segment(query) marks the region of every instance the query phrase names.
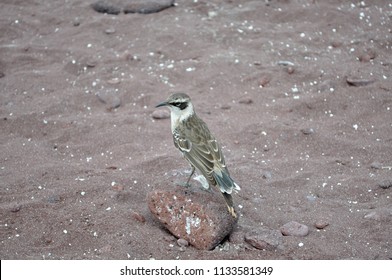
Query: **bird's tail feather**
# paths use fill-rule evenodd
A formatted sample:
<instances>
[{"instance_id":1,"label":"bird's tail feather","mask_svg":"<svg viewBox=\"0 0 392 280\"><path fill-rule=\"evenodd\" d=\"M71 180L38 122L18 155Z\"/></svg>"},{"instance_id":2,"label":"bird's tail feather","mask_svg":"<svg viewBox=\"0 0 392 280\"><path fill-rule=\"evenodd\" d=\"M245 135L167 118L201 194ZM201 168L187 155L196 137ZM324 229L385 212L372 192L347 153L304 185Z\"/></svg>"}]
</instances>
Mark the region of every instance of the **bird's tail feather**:
<instances>
[{"instance_id":1,"label":"bird's tail feather","mask_svg":"<svg viewBox=\"0 0 392 280\"><path fill-rule=\"evenodd\" d=\"M214 172L213 175L214 178L222 193L224 193L231 194L233 189L238 190L240 190L240 188L226 172L219 172L221 173L220 175Z\"/></svg>"}]
</instances>

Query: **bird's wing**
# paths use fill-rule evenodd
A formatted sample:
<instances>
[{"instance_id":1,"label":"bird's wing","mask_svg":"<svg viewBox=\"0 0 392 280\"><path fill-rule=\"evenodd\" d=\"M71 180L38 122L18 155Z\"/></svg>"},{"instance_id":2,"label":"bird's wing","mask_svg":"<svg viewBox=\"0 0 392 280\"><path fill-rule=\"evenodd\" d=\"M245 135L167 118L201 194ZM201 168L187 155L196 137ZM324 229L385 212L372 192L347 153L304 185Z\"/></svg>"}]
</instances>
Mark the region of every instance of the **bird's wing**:
<instances>
[{"instance_id":1,"label":"bird's wing","mask_svg":"<svg viewBox=\"0 0 392 280\"><path fill-rule=\"evenodd\" d=\"M211 152L206 144L202 142L197 142L193 141L187 137L174 136L175 139L174 143L180 150L188 161L197 169L198 169L209 182L215 185L213 177L211 174L214 168L214 158Z\"/></svg>"},{"instance_id":2,"label":"bird's wing","mask_svg":"<svg viewBox=\"0 0 392 280\"><path fill-rule=\"evenodd\" d=\"M227 193L231 193L233 189L238 189L238 187L231 178L225 164L225 161L219 145L215 138L213 137L205 123L199 119L197 122L193 122L190 126L184 126L181 131L179 130L173 134L175 146L180 149L188 161L202 173L211 184L215 185L219 185L221 191Z\"/></svg>"}]
</instances>

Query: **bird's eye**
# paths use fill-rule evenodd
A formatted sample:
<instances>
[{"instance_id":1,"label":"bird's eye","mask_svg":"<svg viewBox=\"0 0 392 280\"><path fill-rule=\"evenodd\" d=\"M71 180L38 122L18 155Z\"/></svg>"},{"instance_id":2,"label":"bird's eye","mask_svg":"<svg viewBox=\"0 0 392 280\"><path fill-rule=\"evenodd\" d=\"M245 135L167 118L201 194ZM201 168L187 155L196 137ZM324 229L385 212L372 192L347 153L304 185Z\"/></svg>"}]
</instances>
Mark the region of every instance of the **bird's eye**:
<instances>
[{"instance_id":1,"label":"bird's eye","mask_svg":"<svg viewBox=\"0 0 392 280\"><path fill-rule=\"evenodd\" d=\"M175 102L171 103L172 105L177 107L182 110L185 110L183 109L187 108L188 104L185 102Z\"/></svg>"}]
</instances>

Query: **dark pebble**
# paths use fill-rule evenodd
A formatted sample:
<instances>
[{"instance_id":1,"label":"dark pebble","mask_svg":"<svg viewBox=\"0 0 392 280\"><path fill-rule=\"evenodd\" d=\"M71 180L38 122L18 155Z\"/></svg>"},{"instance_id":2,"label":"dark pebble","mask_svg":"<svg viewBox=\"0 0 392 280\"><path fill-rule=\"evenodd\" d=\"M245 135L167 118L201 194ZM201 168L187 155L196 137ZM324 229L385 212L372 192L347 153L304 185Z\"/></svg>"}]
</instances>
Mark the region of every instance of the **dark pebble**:
<instances>
[{"instance_id":1,"label":"dark pebble","mask_svg":"<svg viewBox=\"0 0 392 280\"><path fill-rule=\"evenodd\" d=\"M249 104L253 103L253 100L249 97L243 97L237 101L241 104Z\"/></svg>"},{"instance_id":2,"label":"dark pebble","mask_svg":"<svg viewBox=\"0 0 392 280\"><path fill-rule=\"evenodd\" d=\"M96 12L117 15L123 12L126 14L130 13L134 13L147 14L159 12L167 8L174 6L174 0L100 0L90 5Z\"/></svg>"},{"instance_id":3,"label":"dark pebble","mask_svg":"<svg viewBox=\"0 0 392 280\"><path fill-rule=\"evenodd\" d=\"M116 15L120 14L121 10L123 10L119 7L114 5L113 4L111 1L99 1L94 3L90 5L94 10L100 13L111 14Z\"/></svg>"},{"instance_id":4,"label":"dark pebble","mask_svg":"<svg viewBox=\"0 0 392 280\"><path fill-rule=\"evenodd\" d=\"M301 129L301 132L305 135L309 135L314 133L314 129L312 128L303 128L305 129Z\"/></svg>"},{"instance_id":5,"label":"dark pebble","mask_svg":"<svg viewBox=\"0 0 392 280\"><path fill-rule=\"evenodd\" d=\"M11 209L10 211L14 213L19 212L21 210L21 206L19 205L17 206L16 206L12 208Z\"/></svg>"},{"instance_id":6,"label":"dark pebble","mask_svg":"<svg viewBox=\"0 0 392 280\"><path fill-rule=\"evenodd\" d=\"M352 77L348 77L347 76L346 81L348 84L348 85L358 87L362 86L366 86L375 82L377 80L373 79L359 78Z\"/></svg>"},{"instance_id":7,"label":"dark pebble","mask_svg":"<svg viewBox=\"0 0 392 280\"><path fill-rule=\"evenodd\" d=\"M381 169L382 168L382 164L379 162L374 162L370 164L371 168L376 169Z\"/></svg>"},{"instance_id":8,"label":"dark pebble","mask_svg":"<svg viewBox=\"0 0 392 280\"><path fill-rule=\"evenodd\" d=\"M228 104L225 104L221 106L221 109L226 110L232 109L230 108L232 107Z\"/></svg>"},{"instance_id":9,"label":"dark pebble","mask_svg":"<svg viewBox=\"0 0 392 280\"><path fill-rule=\"evenodd\" d=\"M386 180L379 182L379 184L378 184L380 188L384 189L388 189L388 188L392 187L392 180Z\"/></svg>"}]
</instances>

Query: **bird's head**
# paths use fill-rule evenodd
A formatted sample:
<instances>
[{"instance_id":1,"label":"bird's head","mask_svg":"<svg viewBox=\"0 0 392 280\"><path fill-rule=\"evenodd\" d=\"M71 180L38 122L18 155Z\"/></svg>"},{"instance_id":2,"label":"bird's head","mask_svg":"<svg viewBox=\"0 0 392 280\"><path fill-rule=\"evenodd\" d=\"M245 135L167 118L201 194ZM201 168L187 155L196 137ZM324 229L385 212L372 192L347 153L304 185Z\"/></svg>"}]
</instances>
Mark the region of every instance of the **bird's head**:
<instances>
[{"instance_id":1,"label":"bird's head","mask_svg":"<svg viewBox=\"0 0 392 280\"><path fill-rule=\"evenodd\" d=\"M186 119L194 113L193 105L192 105L190 97L186 94L184 93L174 93L168 97L166 101L159 103L156 107L168 106L171 111L171 117L175 119L182 119L180 120Z\"/></svg>"}]
</instances>

